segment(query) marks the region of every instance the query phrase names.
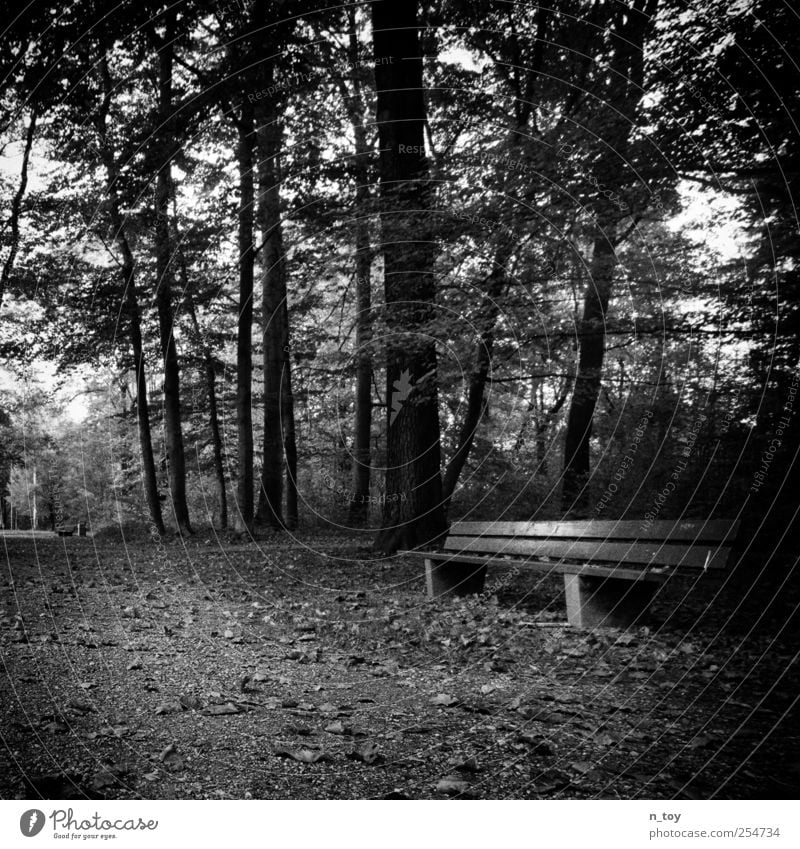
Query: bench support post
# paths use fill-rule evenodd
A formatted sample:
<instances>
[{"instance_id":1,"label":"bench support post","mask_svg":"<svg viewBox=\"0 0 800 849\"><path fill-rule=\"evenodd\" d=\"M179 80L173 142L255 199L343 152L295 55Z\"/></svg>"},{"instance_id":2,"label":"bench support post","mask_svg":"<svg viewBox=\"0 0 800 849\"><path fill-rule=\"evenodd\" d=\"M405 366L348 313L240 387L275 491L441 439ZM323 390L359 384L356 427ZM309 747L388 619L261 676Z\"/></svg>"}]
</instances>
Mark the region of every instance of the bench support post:
<instances>
[{"instance_id":1,"label":"bench support post","mask_svg":"<svg viewBox=\"0 0 800 849\"><path fill-rule=\"evenodd\" d=\"M630 628L642 623L650 606L658 584L651 581L634 581L611 578L565 573L564 577L568 620L573 627L586 629L596 627Z\"/></svg>"},{"instance_id":2,"label":"bench support post","mask_svg":"<svg viewBox=\"0 0 800 849\"><path fill-rule=\"evenodd\" d=\"M433 598L448 594L459 596L464 596L483 592L487 568L486 564L480 565L457 563L445 563L425 558L427 596Z\"/></svg>"}]
</instances>

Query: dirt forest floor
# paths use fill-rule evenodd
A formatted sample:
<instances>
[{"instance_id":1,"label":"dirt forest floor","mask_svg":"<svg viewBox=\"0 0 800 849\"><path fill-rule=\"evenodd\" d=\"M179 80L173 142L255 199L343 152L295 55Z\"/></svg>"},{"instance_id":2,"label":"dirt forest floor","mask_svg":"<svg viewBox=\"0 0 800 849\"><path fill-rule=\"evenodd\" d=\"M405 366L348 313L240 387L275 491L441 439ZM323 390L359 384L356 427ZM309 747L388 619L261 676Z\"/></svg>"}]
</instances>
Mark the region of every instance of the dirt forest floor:
<instances>
[{"instance_id":1,"label":"dirt forest floor","mask_svg":"<svg viewBox=\"0 0 800 849\"><path fill-rule=\"evenodd\" d=\"M4 574L0 575L0 798L216 799L359 798L796 798L800 787L800 737L797 654L800 594L787 566L775 566L753 586L753 574L736 573L724 586L671 586L661 593L648 629L581 632L566 626L561 580L491 569L484 596L430 602L425 598L421 564L408 558L373 559L365 536L284 535L253 545L226 545L202 533L187 544L83 538L3 536Z\"/></svg>"}]
</instances>

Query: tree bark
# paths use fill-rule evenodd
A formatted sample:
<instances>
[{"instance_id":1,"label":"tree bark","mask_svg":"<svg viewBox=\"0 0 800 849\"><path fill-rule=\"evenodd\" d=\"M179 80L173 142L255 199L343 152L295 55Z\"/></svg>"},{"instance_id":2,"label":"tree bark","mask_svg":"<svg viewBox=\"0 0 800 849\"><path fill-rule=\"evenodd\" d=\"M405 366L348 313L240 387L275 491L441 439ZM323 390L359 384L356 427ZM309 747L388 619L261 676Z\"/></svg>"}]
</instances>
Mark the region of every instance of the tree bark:
<instances>
[{"instance_id":1,"label":"tree bark","mask_svg":"<svg viewBox=\"0 0 800 849\"><path fill-rule=\"evenodd\" d=\"M164 535L165 531L158 489L150 425L147 384L141 327L141 321L135 282L133 263L124 229L120 229L122 225L113 221L116 217L121 223L121 215L112 216L112 225L117 233L117 241L123 251L123 276L125 280L126 302L126 310L130 327L130 335L136 378L136 396L137 422L142 462L143 485L146 499L153 524L160 535Z\"/></svg>"},{"instance_id":2,"label":"tree bark","mask_svg":"<svg viewBox=\"0 0 800 849\"><path fill-rule=\"evenodd\" d=\"M179 366L174 333L174 318L172 306L171 263L171 243L169 227L169 205L171 189L171 161L177 147L173 129L172 94L173 44L176 27L176 12L173 6L166 14L166 32L164 38L158 40L159 56L159 129L156 136L157 154L160 161L155 183L156 292L155 296L164 369L163 391L164 426L171 499L175 520L179 531L184 534L192 534L186 497L186 473L181 419Z\"/></svg>"},{"instance_id":3,"label":"tree bark","mask_svg":"<svg viewBox=\"0 0 800 849\"><path fill-rule=\"evenodd\" d=\"M537 468L540 475L546 476L548 472L546 435L556 417L560 412L569 397L572 384L574 379L572 375L567 375L557 398L553 405L546 411L544 407L543 393L540 392L539 405L539 413L535 422L535 437Z\"/></svg>"},{"instance_id":4,"label":"tree bark","mask_svg":"<svg viewBox=\"0 0 800 849\"><path fill-rule=\"evenodd\" d=\"M606 236L596 235L590 270L590 279L585 291L580 329L579 355L573 394L567 421L562 494L562 508L567 512L585 508L585 487L590 471L590 443L594 413L600 391L605 344L605 327L616 262L614 247Z\"/></svg>"},{"instance_id":5,"label":"tree bark","mask_svg":"<svg viewBox=\"0 0 800 849\"><path fill-rule=\"evenodd\" d=\"M480 334L475 353L475 364L469 379L466 409L458 437L456 449L446 468L443 483L443 501L447 511L461 473L470 453L476 431L485 409L484 394L494 348L494 330L499 310L497 302L507 283L506 267L512 252L510 241L505 240L496 251L493 268L488 278L487 289L481 304L478 322Z\"/></svg>"},{"instance_id":6,"label":"tree bark","mask_svg":"<svg viewBox=\"0 0 800 849\"><path fill-rule=\"evenodd\" d=\"M365 525L369 517L369 505L371 466L372 392L372 356L370 347L372 338L371 299L371 259L369 229L365 219L365 194L356 189L356 263L356 376L353 455L353 500L350 505L349 522L355 526Z\"/></svg>"},{"instance_id":7,"label":"tree bark","mask_svg":"<svg viewBox=\"0 0 800 849\"><path fill-rule=\"evenodd\" d=\"M10 228L10 243L9 252L4 262L0 277L0 305L1 307L5 291L13 270L19 246L19 224L22 208L22 203L27 188L29 160L36 129L37 113L33 111L27 128L20 171L20 179L19 184L12 200L10 214L8 223Z\"/></svg>"},{"instance_id":8,"label":"tree bark","mask_svg":"<svg viewBox=\"0 0 800 849\"><path fill-rule=\"evenodd\" d=\"M386 394L388 419L386 488L382 527L374 543L378 552L432 545L446 530L442 498L436 350L428 332L434 317L435 285L434 274L435 244L426 210L430 208L429 168L424 153L425 110L416 0L378 0L372 3L372 13L380 156L381 248L383 254L387 334L386 350L387 366Z\"/></svg>"},{"instance_id":9,"label":"tree bark","mask_svg":"<svg viewBox=\"0 0 800 849\"><path fill-rule=\"evenodd\" d=\"M348 81L336 68L340 58L336 54L331 55L332 74L339 88L354 135L354 163L355 195L353 208L355 259L356 315L356 358L354 418L354 430L352 452L352 498L350 503L348 523L356 527L368 524L371 469L372 390L372 355L371 274L372 258L369 221L371 192L370 188L369 159L371 147L368 137L362 81L359 71L361 67L356 6L348 6L346 11L348 23L348 41L346 56L352 72Z\"/></svg>"},{"instance_id":10,"label":"tree bark","mask_svg":"<svg viewBox=\"0 0 800 849\"><path fill-rule=\"evenodd\" d=\"M216 389L216 374L212 352L206 343L200 329L193 300L189 295L187 301L193 328L202 357L203 363L202 372L205 380L209 406L209 424L212 440L214 460L214 472L219 504L218 526L222 531L228 527L228 512L223 457L223 445L219 423ZM186 285L186 275L184 271L184 279ZM188 291L188 284L183 289Z\"/></svg>"},{"instance_id":11,"label":"tree bark","mask_svg":"<svg viewBox=\"0 0 800 849\"><path fill-rule=\"evenodd\" d=\"M370 240L369 214L370 210L369 159L371 148L367 135L362 88L358 74L354 72L352 96L342 81L343 91L354 134L355 148L355 192L354 215L356 292L356 374L353 455L352 499L349 512L349 524L362 527L368 523L371 468L372 392L372 355L371 276L372 256ZM349 6L348 10L349 62L354 69L359 66L359 47L355 6Z\"/></svg>"},{"instance_id":12,"label":"tree bark","mask_svg":"<svg viewBox=\"0 0 800 849\"><path fill-rule=\"evenodd\" d=\"M282 506L283 486L283 441L281 407L281 374L285 360L284 342L285 272L282 236L279 159L282 141L282 133L274 103L266 105L262 102L256 105L259 194L257 203L259 226L262 236L262 308L264 399L263 461L258 509L256 516L256 523L282 529L285 525ZM269 87L273 78L273 65L267 64L263 84Z\"/></svg>"},{"instance_id":13,"label":"tree bark","mask_svg":"<svg viewBox=\"0 0 800 849\"><path fill-rule=\"evenodd\" d=\"M255 133L252 106L245 99L237 125L238 135L237 157L238 161L240 202L238 214L239 276L239 307L237 333L237 391L236 410L237 432L237 503L236 526L239 531L252 531L254 515L254 457L252 409L252 335L254 280L253 208L254 202L254 161Z\"/></svg>"},{"instance_id":14,"label":"tree bark","mask_svg":"<svg viewBox=\"0 0 800 849\"><path fill-rule=\"evenodd\" d=\"M136 400L137 421L142 465L142 479L145 496L153 526L159 535L165 534L157 481L150 426L146 371L141 328L141 322L135 275L135 263L121 212L118 194L119 172L114 155L108 144L106 122L113 91L113 84L106 59L103 55L100 67L101 79L104 96L101 106L97 111L96 124L100 138L100 153L106 173L106 189L109 201L108 208L115 239L122 257L121 270L123 285L122 298L124 311L128 321L128 329L132 351L137 393Z\"/></svg>"},{"instance_id":15,"label":"tree bark","mask_svg":"<svg viewBox=\"0 0 800 849\"><path fill-rule=\"evenodd\" d=\"M290 331L285 275L283 275L283 305L282 348L283 358L281 372L281 421L283 440L282 444L285 461L286 487L286 503L285 524L288 529L295 529L298 523L297 453L294 408L294 398L292 389Z\"/></svg>"}]
</instances>

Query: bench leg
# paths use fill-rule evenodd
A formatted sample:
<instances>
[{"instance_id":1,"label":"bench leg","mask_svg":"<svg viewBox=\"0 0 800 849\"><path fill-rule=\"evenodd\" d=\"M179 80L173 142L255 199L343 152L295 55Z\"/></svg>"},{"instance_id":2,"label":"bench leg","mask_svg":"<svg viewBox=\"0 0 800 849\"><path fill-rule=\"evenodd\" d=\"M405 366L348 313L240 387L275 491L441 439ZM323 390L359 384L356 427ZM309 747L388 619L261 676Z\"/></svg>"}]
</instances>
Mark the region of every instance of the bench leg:
<instances>
[{"instance_id":1,"label":"bench leg","mask_svg":"<svg viewBox=\"0 0 800 849\"><path fill-rule=\"evenodd\" d=\"M658 586L656 582L623 580L619 579L577 575L565 573L564 577L568 620L573 627L587 629L598 627L630 628L643 622Z\"/></svg>"},{"instance_id":2,"label":"bench leg","mask_svg":"<svg viewBox=\"0 0 800 849\"><path fill-rule=\"evenodd\" d=\"M429 598L434 598L448 594L463 596L483 592L487 568L486 564L482 565L443 563L426 559L425 564L427 593Z\"/></svg>"}]
</instances>

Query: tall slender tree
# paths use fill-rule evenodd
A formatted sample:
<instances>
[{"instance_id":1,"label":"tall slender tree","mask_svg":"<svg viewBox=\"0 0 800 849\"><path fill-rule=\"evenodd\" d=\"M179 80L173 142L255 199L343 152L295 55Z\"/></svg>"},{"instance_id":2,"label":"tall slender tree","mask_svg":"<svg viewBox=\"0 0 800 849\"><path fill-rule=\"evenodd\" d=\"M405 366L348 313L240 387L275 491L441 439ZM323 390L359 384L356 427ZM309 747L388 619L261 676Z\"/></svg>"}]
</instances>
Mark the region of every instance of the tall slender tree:
<instances>
[{"instance_id":1,"label":"tall slender tree","mask_svg":"<svg viewBox=\"0 0 800 849\"><path fill-rule=\"evenodd\" d=\"M258 224L261 235L261 272L264 400L263 455L258 508L256 518L259 524L281 529L284 525L283 496L284 455L282 418L281 414L283 365L285 361L285 262L281 213L281 197L280 158L282 143L282 131L279 113L275 99L256 103L258 192L257 207ZM267 89L274 85L274 63L268 59L261 65L262 85Z\"/></svg>"},{"instance_id":2,"label":"tall slender tree","mask_svg":"<svg viewBox=\"0 0 800 849\"><path fill-rule=\"evenodd\" d=\"M602 116L598 131L605 152L594 160L594 180L599 190L591 201L595 220L592 255L584 294L582 315L579 327L579 354L565 436L562 507L566 511L583 511L586 493L585 487L590 471L590 444L593 420L601 385L605 347L605 329L615 270L618 263L617 248L627 235L621 228L629 228L629 211L613 199L624 194L625 183L631 180L630 163L633 157L633 137L636 126L637 109L642 97L644 81L644 52L646 39L653 28L657 0L633 0L632 4L613 9L610 24L610 69L603 108L611 114Z\"/></svg>"},{"instance_id":3,"label":"tall slender tree","mask_svg":"<svg viewBox=\"0 0 800 849\"><path fill-rule=\"evenodd\" d=\"M125 316L132 350L136 387L136 405L143 488L152 523L161 536L165 533L157 482L150 423L146 366L136 274L136 266L119 197L120 173L116 155L109 136L108 117L114 92L114 85L109 68L107 54L102 52L99 65L101 101L93 116L98 138L98 150L105 170L108 210L114 238L120 252L122 285L121 293L122 311Z\"/></svg>"},{"instance_id":4,"label":"tall slender tree","mask_svg":"<svg viewBox=\"0 0 800 849\"><path fill-rule=\"evenodd\" d=\"M254 515L254 455L252 409L252 338L255 254L253 240L254 166L255 130L252 107L245 97L237 123L237 160L239 179L238 235L239 261L239 284L236 369L237 379L236 413L237 435L237 499L236 526L239 531L251 531Z\"/></svg>"},{"instance_id":5,"label":"tall slender tree","mask_svg":"<svg viewBox=\"0 0 800 849\"><path fill-rule=\"evenodd\" d=\"M175 338L175 320L172 295L172 245L170 236L169 213L172 188L171 171L172 161L180 146L176 131L173 95L174 44L177 31L177 8L171 5L164 14L164 35L158 35L153 24L148 28L158 54L158 92L157 125L152 135L154 146L154 159L156 167L154 202L155 209L156 291L155 295L163 360L164 426L171 500L175 521L180 533L192 534L186 497L186 473L181 415L179 363Z\"/></svg>"},{"instance_id":6,"label":"tall slender tree","mask_svg":"<svg viewBox=\"0 0 800 849\"><path fill-rule=\"evenodd\" d=\"M356 6L347 6L346 11L346 41L338 51L334 40L328 35L318 34L331 63L331 74L336 83L353 135L353 157L351 170L354 187L351 218L354 250L356 355L352 459L352 493L349 511L349 522L355 526L365 525L369 516L371 466L373 357L372 352L373 325L372 314L372 273L373 253L371 241L371 218L374 212L373 191L370 181L373 147L368 130L370 120L368 116L369 71L362 59L360 17Z\"/></svg>"}]
</instances>

